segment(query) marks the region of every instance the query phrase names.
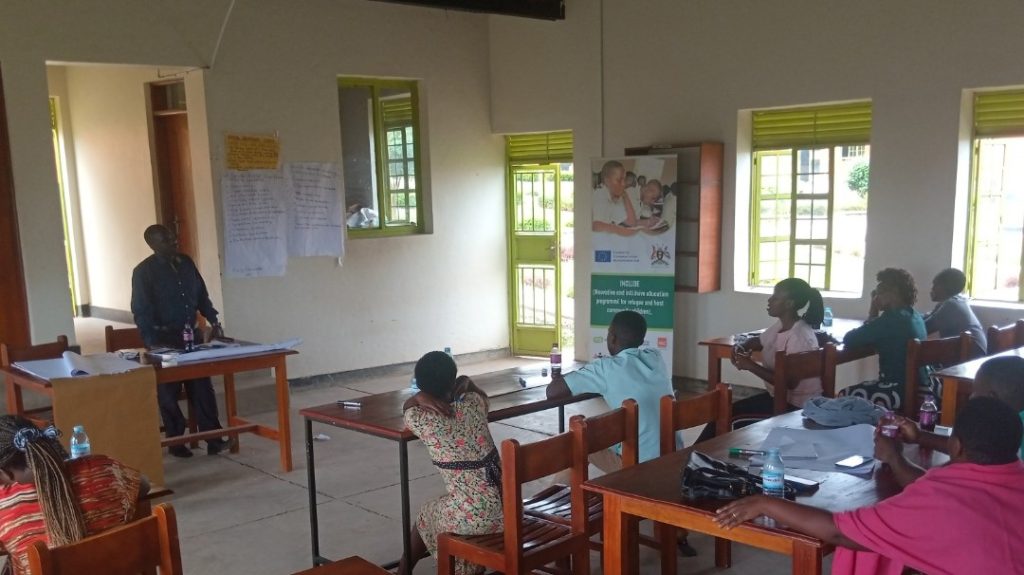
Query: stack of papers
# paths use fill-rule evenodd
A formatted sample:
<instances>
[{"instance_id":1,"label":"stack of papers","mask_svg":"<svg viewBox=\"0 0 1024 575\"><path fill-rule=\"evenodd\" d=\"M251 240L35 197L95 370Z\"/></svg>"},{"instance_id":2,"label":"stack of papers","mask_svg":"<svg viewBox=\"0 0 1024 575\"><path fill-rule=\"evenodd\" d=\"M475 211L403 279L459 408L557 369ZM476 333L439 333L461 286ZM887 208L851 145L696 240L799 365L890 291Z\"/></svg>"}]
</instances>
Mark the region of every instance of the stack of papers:
<instances>
[{"instance_id":1,"label":"stack of papers","mask_svg":"<svg viewBox=\"0 0 1024 575\"><path fill-rule=\"evenodd\" d=\"M139 363L126 360L113 353L106 353L83 356L71 351L65 351L62 357L50 359L16 362L11 365L28 373L47 380L59 378L122 373L142 367Z\"/></svg>"},{"instance_id":2,"label":"stack of papers","mask_svg":"<svg viewBox=\"0 0 1024 575\"><path fill-rule=\"evenodd\" d=\"M247 355L294 348L302 342L300 337L280 342L269 344L236 345L228 347L216 347L185 353L178 353L174 359L180 364L202 360L211 359L241 355Z\"/></svg>"},{"instance_id":3,"label":"stack of papers","mask_svg":"<svg viewBox=\"0 0 1024 575\"><path fill-rule=\"evenodd\" d=\"M783 428L771 429L760 449L779 448L785 465L787 469L805 469L819 471L840 471L860 475L870 473L874 467L874 425L862 424L837 429L815 430ZM848 468L836 467L835 463L853 455L860 455L869 459L858 467ZM763 462L763 458L755 458L751 463L759 465Z\"/></svg>"}]
</instances>

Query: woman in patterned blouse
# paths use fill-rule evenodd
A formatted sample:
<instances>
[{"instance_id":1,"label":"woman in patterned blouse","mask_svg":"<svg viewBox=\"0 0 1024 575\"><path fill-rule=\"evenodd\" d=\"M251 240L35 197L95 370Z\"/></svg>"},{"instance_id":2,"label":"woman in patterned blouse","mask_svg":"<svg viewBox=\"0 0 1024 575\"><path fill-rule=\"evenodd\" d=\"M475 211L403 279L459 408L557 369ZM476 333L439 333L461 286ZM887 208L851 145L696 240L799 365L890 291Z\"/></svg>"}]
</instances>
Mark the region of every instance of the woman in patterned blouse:
<instances>
[{"instance_id":1,"label":"woman in patterned blouse","mask_svg":"<svg viewBox=\"0 0 1024 575\"><path fill-rule=\"evenodd\" d=\"M134 518L138 497L148 491L148 484L139 472L102 455L90 456L67 461L67 454L58 440L59 432L51 426L41 431L26 419L10 415L0 416L0 543L11 554L3 573L24 574L28 567L28 549L38 540L52 547L66 545L130 521Z\"/></svg>"},{"instance_id":2,"label":"woman in patterned blouse","mask_svg":"<svg viewBox=\"0 0 1024 575\"><path fill-rule=\"evenodd\" d=\"M410 398L404 406L406 426L421 439L445 484L446 494L428 502L421 509L416 525L412 530L411 557L403 557L399 569L401 575L410 574L419 558L426 552L436 554L437 534L449 532L465 535L474 535L500 532L503 526L500 460L488 427L488 397L466 376L457 377L457 368L453 359L445 353L436 351L425 354L416 364L415 375L420 392ZM482 572L484 568L458 560L455 572L461 575Z\"/></svg>"}]
</instances>

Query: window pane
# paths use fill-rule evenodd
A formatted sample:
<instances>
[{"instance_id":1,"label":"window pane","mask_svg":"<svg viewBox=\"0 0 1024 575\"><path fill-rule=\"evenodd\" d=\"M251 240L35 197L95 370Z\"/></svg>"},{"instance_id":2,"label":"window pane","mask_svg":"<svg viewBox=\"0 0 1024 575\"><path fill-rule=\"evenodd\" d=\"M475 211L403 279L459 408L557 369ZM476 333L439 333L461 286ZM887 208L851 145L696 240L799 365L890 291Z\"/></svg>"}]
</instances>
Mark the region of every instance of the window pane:
<instances>
[{"instance_id":1,"label":"window pane","mask_svg":"<svg viewBox=\"0 0 1024 575\"><path fill-rule=\"evenodd\" d=\"M380 221L377 188L377 174L374 135L373 100L371 86L346 86L339 89L339 102L341 121L341 132L344 173L345 198L347 210L347 225L351 228L380 228Z\"/></svg>"},{"instance_id":2,"label":"window pane","mask_svg":"<svg viewBox=\"0 0 1024 575\"><path fill-rule=\"evenodd\" d=\"M1022 226L1024 219L1024 138L992 138L979 141L976 171L975 210L973 225L973 252L971 260L971 295L979 298L1004 301L1018 301L1021 265Z\"/></svg>"}]
</instances>

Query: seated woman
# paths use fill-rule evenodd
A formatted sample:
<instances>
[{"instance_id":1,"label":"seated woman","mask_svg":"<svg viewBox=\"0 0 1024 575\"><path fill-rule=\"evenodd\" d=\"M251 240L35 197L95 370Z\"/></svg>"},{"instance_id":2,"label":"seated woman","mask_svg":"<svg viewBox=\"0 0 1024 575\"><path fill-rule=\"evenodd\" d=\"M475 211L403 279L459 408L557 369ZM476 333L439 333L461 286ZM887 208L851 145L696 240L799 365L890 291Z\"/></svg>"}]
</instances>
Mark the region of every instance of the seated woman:
<instances>
[{"instance_id":1,"label":"seated woman","mask_svg":"<svg viewBox=\"0 0 1024 575\"><path fill-rule=\"evenodd\" d=\"M800 278L789 278L779 282L768 300L767 314L778 320L756 337L737 345L732 351L732 363L737 369L749 371L765 381L767 391L733 403L733 420L736 427L742 427L756 420L771 417L774 409L773 398L774 394L773 373L776 352L781 351L790 354L820 349L815 330L819 328L824 315L823 301L819 291ZM806 400L822 394L822 381L816 377L790 382L786 400L791 411L802 408ZM709 439L714 436L714 427L709 425L705 427L698 441ZM763 364L755 361L751 356L754 351L761 351ZM806 307L803 316L798 312Z\"/></svg>"},{"instance_id":2,"label":"seated woman","mask_svg":"<svg viewBox=\"0 0 1024 575\"><path fill-rule=\"evenodd\" d=\"M74 543L85 537L133 521L139 496L149 491L148 483L139 472L105 456L95 455L67 461L67 454L58 440L59 432L51 426L42 431L24 418L11 415L0 416L0 542L11 555L4 571L20 575L28 570L28 549L38 540L52 547Z\"/></svg>"},{"instance_id":3,"label":"seated woman","mask_svg":"<svg viewBox=\"0 0 1024 575\"><path fill-rule=\"evenodd\" d=\"M456 378L457 368L452 358L443 352L435 351L424 355L415 365L415 376L420 392L410 398L404 405L406 426L421 439L443 479L448 493L423 505L411 535L411 557L402 557L398 574L409 575L425 552L436 554L438 534L448 532L464 535L474 535L500 532L504 527L501 494L501 462L488 428L488 404L486 395L466 375ZM455 568L458 574L481 573L484 568L458 560Z\"/></svg>"},{"instance_id":4,"label":"seated woman","mask_svg":"<svg viewBox=\"0 0 1024 575\"><path fill-rule=\"evenodd\" d=\"M876 277L878 283L873 293L869 317L865 324L848 332L843 339L843 344L848 347L872 347L878 355L879 375L877 380L860 383L844 390L839 394L860 397L894 411L901 409L904 401L904 393L907 347L908 342L913 339L926 339L926 332L922 316L912 308L917 298L917 290L912 276L903 269L887 268L879 271Z\"/></svg>"},{"instance_id":5,"label":"seated woman","mask_svg":"<svg viewBox=\"0 0 1024 575\"><path fill-rule=\"evenodd\" d=\"M889 575L901 575L905 566L933 575L976 573L1024 573L1024 540L1016 529L1024 510L1024 464L1016 455L1022 439L1022 421L1008 405L992 397L972 398L958 416L949 444L950 464L929 470L925 475L905 488L901 493L870 507L835 513L773 497L753 496L730 503L718 510L714 521L726 530L763 515L800 532L811 535L837 547L832 569L834 575L875 573ZM886 450L899 446L891 439L877 435L876 453L884 443Z\"/></svg>"}]
</instances>

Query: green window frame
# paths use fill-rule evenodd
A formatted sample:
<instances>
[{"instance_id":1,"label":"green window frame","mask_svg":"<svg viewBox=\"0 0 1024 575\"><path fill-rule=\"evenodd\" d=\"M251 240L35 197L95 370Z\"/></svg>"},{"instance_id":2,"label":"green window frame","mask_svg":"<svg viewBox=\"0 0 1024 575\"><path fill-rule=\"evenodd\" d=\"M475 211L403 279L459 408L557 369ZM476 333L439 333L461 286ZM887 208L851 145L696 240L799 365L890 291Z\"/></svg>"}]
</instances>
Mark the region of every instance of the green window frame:
<instances>
[{"instance_id":1,"label":"green window frame","mask_svg":"<svg viewBox=\"0 0 1024 575\"><path fill-rule=\"evenodd\" d=\"M1024 89L978 92L974 94L971 151L970 183L964 269L967 277L967 291L973 297L993 301L1024 302L1024 185L1024 128Z\"/></svg>"},{"instance_id":2,"label":"green window frame","mask_svg":"<svg viewBox=\"0 0 1024 575\"><path fill-rule=\"evenodd\" d=\"M371 111L372 148L375 185L374 193L378 209L378 224L374 227L347 227L349 236L353 238L408 235L424 232L424 200L421 161L421 133L419 115L418 81L359 77L342 77L338 79L339 90L347 88L361 88L368 91Z\"/></svg>"},{"instance_id":3,"label":"green window frame","mask_svg":"<svg viewBox=\"0 0 1024 575\"><path fill-rule=\"evenodd\" d=\"M835 285L833 270L835 247L834 225L837 197L838 173L850 163L870 156L871 102L857 102L837 105L753 111L752 116L752 133L753 163L751 187L749 286L754 287L770 287L786 277L800 277L819 289L837 291L860 291L864 285Z\"/></svg>"}]
</instances>

